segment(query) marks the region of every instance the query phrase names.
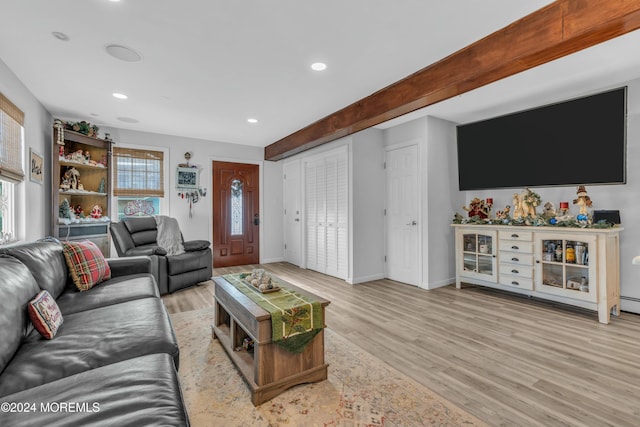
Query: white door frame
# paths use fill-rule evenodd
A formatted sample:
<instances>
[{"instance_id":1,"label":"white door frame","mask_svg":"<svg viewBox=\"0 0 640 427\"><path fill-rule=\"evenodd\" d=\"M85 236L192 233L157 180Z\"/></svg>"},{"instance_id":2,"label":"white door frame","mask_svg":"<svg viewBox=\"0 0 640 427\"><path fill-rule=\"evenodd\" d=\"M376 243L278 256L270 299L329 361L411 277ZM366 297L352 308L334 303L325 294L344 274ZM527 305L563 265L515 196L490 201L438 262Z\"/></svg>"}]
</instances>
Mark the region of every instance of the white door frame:
<instances>
[{"instance_id":1,"label":"white door frame","mask_svg":"<svg viewBox=\"0 0 640 427\"><path fill-rule=\"evenodd\" d=\"M302 186L304 182L302 176L303 172L301 167L302 163L300 159L295 159L283 164L283 192L284 192L283 196L284 206L287 207L287 198L294 197L297 201L298 211L298 241L296 242L298 246L297 262L297 266L302 267L307 264L303 259L303 234L302 229L303 219L303 205L304 203L302 198L303 192ZM287 193L287 178L284 176L289 168L296 169L298 181L297 194L293 195ZM285 237L288 235L287 228L287 215L291 215L291 212L288 212L283 215L283 224ZM292 262L287 259L286 253L286 249L284 249L285 261ZM288 243L285 238L285 244Z\"/></svg>"},{"instance_id":2,"label":"white door frame","mask_svg":"<svg viewBox=\"0 0 640 427\"><path fill-rule=\"evenodd\" d=\"M421 158L421 138L417 138L391 145L385 147L385 165L389 150L391 151L412 146L416 146L417 152L418 169L417 186L417 194L418 202L417 206L418 210L417 230L418 236L418 280L417 287L422 287L423 279L423 228L422 201L422 183L421 166L420 162ZM389 226L388 225L388 217L385 213L384 223L384 244L385 260L387 256ZM388 195L386 193L387 170L385 166L385 212L387 212ZM388 277L388 263L385 261L384 269L385 277Z\"/></svg>"}]
</instances>

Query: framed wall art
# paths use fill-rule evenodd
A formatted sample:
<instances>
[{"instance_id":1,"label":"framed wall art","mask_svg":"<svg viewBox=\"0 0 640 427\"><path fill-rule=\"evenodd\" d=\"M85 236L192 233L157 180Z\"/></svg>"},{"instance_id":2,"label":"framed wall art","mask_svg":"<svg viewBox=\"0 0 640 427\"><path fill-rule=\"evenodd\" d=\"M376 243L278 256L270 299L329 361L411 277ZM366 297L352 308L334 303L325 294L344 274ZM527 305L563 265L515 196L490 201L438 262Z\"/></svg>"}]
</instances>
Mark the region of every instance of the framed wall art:
<instances>
[{"instance_id":1,"label":"framed wall art","mask_svg":"<svg viewBox=\"0 0 640 427\"><path fill-rule=\"evenodd\" d=\"M30 147L30 161L29 165L30 169L30 180L37 183L42 184L44 176L44 164L43 157L38 153L34 151Z\"/></svg>"},{"instance_id":2,"label":"framed wall art","mask_svg":"<svg viewBox=\"0 0 640 427\"><path fill-rule=\"evenodd\" d=\"M176 174L176 188L188 188L197 189L199 185L199 179L198 174L199 170L197 168L181 167L177 167Z\"/></svg>"}]
</instances>

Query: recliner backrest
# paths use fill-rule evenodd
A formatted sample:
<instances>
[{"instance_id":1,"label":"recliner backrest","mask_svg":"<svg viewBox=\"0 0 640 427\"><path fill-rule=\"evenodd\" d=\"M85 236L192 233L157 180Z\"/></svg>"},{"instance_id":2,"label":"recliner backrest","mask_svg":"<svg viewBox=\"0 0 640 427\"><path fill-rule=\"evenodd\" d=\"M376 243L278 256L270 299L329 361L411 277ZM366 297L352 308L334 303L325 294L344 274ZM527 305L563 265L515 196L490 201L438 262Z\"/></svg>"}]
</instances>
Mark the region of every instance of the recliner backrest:
<instances>
[{"instance_id":1,"label":"recliner backrest","mask_svg":"<svg viewBox=\"0 0 640 427\"><path fill-rule=\"evenodd\" d=\"M132 240L135 246L152 245L157 243L157 225L156 220L152 217L146 217L144 218L129 218L122 221L129 232Z\"/></svg>"}]
</instances>

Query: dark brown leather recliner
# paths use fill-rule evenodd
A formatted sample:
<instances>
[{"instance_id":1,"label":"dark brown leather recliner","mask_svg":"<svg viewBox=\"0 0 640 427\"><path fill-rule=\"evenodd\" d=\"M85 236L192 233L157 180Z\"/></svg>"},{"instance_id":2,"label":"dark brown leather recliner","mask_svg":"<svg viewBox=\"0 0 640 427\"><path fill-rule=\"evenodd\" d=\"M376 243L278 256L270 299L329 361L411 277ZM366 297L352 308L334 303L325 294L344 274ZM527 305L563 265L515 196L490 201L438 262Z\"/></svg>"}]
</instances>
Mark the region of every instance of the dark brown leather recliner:
<instances>
[{"instance_id":1,"label":"dark brown leather recliner","mask_svg":"<svg viewBox=\"0 0 640 427\"><path fill-rule=\"evenodd\" d=\"M157 281L160 294L166 294L211 279L212 275L212 252L209 241L204 240L182 241L185 253L174 255L167 255L167 251L157 245L157 222L152 216L142 218L126 218L119 222L112 223L110 229L114 245L119 257L136 256L145 255L150 257L152 261L152 272Z\"/></svg>"}]
</instances>

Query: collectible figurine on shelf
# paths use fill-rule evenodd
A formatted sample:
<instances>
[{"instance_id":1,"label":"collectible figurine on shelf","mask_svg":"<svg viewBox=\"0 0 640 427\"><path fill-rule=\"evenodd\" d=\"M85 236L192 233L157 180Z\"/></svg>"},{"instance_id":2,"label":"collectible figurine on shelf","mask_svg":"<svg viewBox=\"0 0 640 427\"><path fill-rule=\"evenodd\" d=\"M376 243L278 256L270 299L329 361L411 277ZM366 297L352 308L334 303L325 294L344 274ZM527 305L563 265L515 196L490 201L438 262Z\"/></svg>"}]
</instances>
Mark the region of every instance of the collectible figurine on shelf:
<instances>
[{"instance_id":1,"label":"collectible figurine on shelf","mask_svg":"<svg viewBox=\"0 0 640 427\"><path fill-rule=\"evenodd\" d=\"M74 215L74 213L72 209L68 200L67 199L63 199L59 207L59 218L67 219L71 219Z\"/></svg>"},{"instance_id":2,"label":"collectible figurine on shelf","mask_svg":"<svg viewBox=\"0 0 640 427\"><path fill-rule=\"evenodd\" d=\"M98 219L102 217L102 209L100 205L94 205L91 211L91 217L95 219Z\"/></svg>"},{"instance_id":3,"label":"collectible figurine on shelf","mask_svg":"<svg viewBox=\"0 0 640 427\"><path fill-rule=\"evenodd\" d=\"M525 216L529 216L533 218L537 217L536 208L541 202L541 196L528 188L525 188L525 192L522 198L523 204L523 209Z\"/></svg>"},{"instance_id":4,"label":"collectible figurine on shelf","mask_svg":"<svg viewBox=\"0 0 640 427\"><path fill-rule=\"evenodd\" d=\"M523 197L521 194L515 193L514 192L513 197L512 204L514 208L513 215L513 219L515 220L519 220L521 219L525 216L523 206Z\"/></svg>"},{"instance_id":5,"label":"collectible figurine on shelf","mask_svg":"<svg viewBox=\"0 0 640 427\"><path fill-rule=\"evenodd\" d=\"M554 204L551 202L546 202L543 207L543 216L547 219L553 218L557 215L556 210Z\"/></svg>"},{"instance_id":6,"label":"collectible figurine on shelf","mask_svg":"<svg viewBox=\"0 0 640 427\"><path fill-rule=\"evenodd\" d=\"M509 218L510 208L511 208L510 205L506 205L504 209L496 212L496 218L502 220L508 219Z\"/></svg>"},{"instance_id":7,"label":"collectible figurine on shelf","mask_svg":"<svg viewBox=\"0 0 640 427\"><path fill-rule=\"evenodd\" d=\"M75 167L71 167L65 172L63 180L66 179L69 185L68 189L72 189L74 190L78 189L78 185L80 173L79 172Z\"/></svg>"},{"instance_id":8,"label":"collectible figurine on shelf","mask_svg":"<svg viewBox=\"0 0 640 427\"><path fill-rule=\"evenodd\" d=\"M84 215L82 206L78 204L79 205L76 205L74 209L75 217L79 219L80 218L84 218Z\"/></svg>"},{"instance_id":9,"label":"collectible figurine on shelf","mask_svg":"<svg viewBox=\"0 0 640 427\"><path fill-rule=\"evenodd\" d=\"M579 211L581 215L587 215L587 207L592 207L592 202L589 196L587 196L587 192L584 185L579 185L577 192L577 198L573 200L573 204L579 205Z\"/></svg>"},{"instance_id":10,"label":"collectible figurine on shelf","mask_svg":"<svg viewBox=\"0 0 640 427\"><path fill-rule=\"evenodd\" d=\"M468 212L469 217L477 216L480 218L484 219L488 218L489 214L489 208L484 201L476 197L470 202L469 207L462 206L463 209Z\"/></svg>"}]
</instances>

